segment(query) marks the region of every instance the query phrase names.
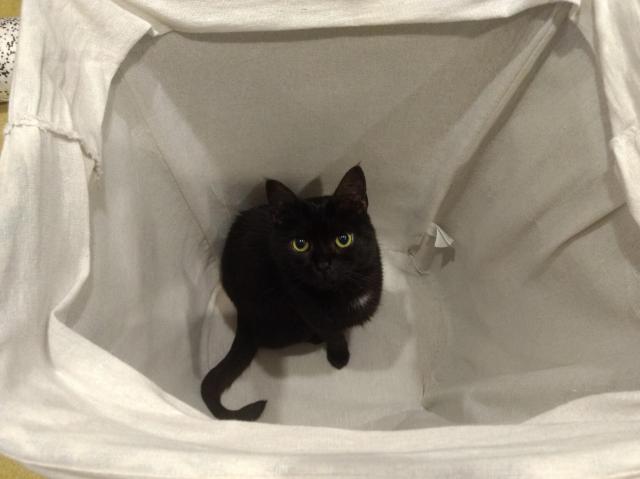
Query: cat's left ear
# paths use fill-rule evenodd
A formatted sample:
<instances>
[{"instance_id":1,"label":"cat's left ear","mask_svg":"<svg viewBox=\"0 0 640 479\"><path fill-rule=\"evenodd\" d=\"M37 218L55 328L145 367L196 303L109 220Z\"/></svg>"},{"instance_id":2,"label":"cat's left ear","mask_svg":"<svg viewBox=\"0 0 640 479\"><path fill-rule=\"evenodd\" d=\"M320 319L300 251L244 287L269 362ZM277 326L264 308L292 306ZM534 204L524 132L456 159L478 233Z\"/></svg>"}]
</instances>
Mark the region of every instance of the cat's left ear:
<instances>
[{"instance_id":1,"label":"cat's left ear","mask_svg":"<svg viewBox=\"0 0 640 479\"><path fill-rule=\"evenodd\" d=\"M368 207L368 199L366 191L366 182L364 173L359 164L349 169L340 182L334 193L334 197L339 197L347 201L349 205L362 212L366 211Z\"/></svg>"}]
</instances>

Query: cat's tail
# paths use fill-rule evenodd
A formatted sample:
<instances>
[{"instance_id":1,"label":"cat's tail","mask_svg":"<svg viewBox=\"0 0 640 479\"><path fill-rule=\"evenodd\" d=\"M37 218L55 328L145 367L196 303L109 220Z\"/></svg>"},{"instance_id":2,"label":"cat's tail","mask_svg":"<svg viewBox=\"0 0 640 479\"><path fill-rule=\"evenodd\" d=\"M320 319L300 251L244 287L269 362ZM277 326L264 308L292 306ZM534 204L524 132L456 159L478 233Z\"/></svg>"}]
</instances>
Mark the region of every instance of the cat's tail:
<instances>
[{"instance_id":1,"label":"cat's tail","mask_svg":"<svg viewBox=\"0 0 640 479\"><path fill-rule=\"evenodd\" d=\"M265 400L255 402L236 410L230 410L224 407L221 402L221 396L250 364L257 352L257 348L248 336L238 329L230 350L227 354L204 378L201 385L201 395L208 408L217 419L232 419L248 421L255 421L260 417L266 405Z\"/></svg>"}]
</instances>

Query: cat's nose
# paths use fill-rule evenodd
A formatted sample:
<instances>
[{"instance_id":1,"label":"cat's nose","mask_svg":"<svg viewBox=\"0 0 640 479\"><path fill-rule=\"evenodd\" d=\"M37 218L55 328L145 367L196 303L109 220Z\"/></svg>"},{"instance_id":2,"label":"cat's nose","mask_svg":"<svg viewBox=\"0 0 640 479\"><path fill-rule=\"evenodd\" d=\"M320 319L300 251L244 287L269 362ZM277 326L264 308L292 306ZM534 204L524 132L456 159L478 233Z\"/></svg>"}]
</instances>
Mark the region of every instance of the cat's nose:
<instances>
[{"instance_id":1,"label":"cat's nose","mask_svg":"<svg viewBox=\"0 0 640 479\"><path fill-rule=\"evenodd\" d=\"M330 262L325 260L321 260L316 263L316 265L317 269L321 272L325 272L329 269L330 265Z\"/></svg>"}]
</instances>

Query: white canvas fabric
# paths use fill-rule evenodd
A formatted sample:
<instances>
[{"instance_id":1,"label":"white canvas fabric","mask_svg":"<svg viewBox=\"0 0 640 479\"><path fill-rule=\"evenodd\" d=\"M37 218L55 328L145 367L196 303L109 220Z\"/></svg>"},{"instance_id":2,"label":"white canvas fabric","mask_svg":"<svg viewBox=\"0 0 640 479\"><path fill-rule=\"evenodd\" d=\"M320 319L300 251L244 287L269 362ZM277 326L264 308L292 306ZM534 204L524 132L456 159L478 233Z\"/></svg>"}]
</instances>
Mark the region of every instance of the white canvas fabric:
<instances>
[{"instance_id":1,"label":"white canvas fabric","mask_svg":"<svg viewBox=\"0 0 640 479\"><path fill-rule=\"evenodd\" d=\"M640 471L640 377L636 366L640 341L638 274L640 264L637 125L639 8L632 3L598 0L586 3L515 1L404 2L402 8L382 2L237 2L25 0L5 144L0 163L0 451L52 477L632 477ZM211 419L199 396L199 380L228 351L234 327L234 309L218 284L218 260L229 223L239 210L261 202L264 177L275 177L309 194L331 191L346 169L359 161L367 174L372 216L380 237L385 269L384 301L372 323L349 334L353 359L341 372L330 368L321 349L300 346L281 351L263 351L223 399L230 407L267 398L266 414L255 424Z\"/></svg>"}]
</instances>

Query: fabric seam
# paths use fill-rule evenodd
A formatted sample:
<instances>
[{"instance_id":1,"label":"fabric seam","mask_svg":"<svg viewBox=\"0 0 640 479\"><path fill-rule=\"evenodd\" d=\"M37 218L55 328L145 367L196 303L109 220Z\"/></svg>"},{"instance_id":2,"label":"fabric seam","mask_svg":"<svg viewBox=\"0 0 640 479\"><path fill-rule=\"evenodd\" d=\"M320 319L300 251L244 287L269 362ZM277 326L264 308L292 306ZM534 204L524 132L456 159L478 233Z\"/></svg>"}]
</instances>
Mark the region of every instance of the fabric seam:
<instances>
[{"instance_id":1,"label":"fabric seam","mask_svg":"<svg viewBox=\"0 0 640 479\"><path fill-rule=\"evenodd\" d=\"M161 160L179 193L182 200L190 214L194 222L198 227L207 246L209 252L211 252L213 246L209 240L203 227L186 197L183 189L177 179L173 170L168 163L164 154L159 145L156 137L152 131L147 119L144 114L134 90L123 75L122 82L126 84L130 92L138 113L142 120L150 137L154 144L157 155Z\"/></svg>"},{"instance_id":2,"label":"fabric seam","mask_svg":"<svg viewBox=\"0 0 640 479\"><path fill-rule=\"evenodd\" d=\"M507 106L517 93L522 84L523 78L530 72L557 31L554 27L556 20L566 7L565 5L555 5L549 16L530 42L531 50L523 60L520 67L514 74L505 88L504 92L497 98L493 106L487 114L483 116L481 126L475 134L470 137L466 147L467 151L466 159L457 166L451 178L454 183L459 173L467 167L491 131L492 127L504 112ZM439 201L439 205L432 218L427 220L427 224L434 223L442 225L446 223L445 218L450 211L450 206L445 212L447 197L452 188L451 184ZM430 267L422 268L416 261L417 250L413 254L409 253L412 265L421 276L425 276L429 273ZM432 239L425 233L421 238L418 249L423 248L426 240L432 245L436 238Z\"/></svg>"}]
</instances>

